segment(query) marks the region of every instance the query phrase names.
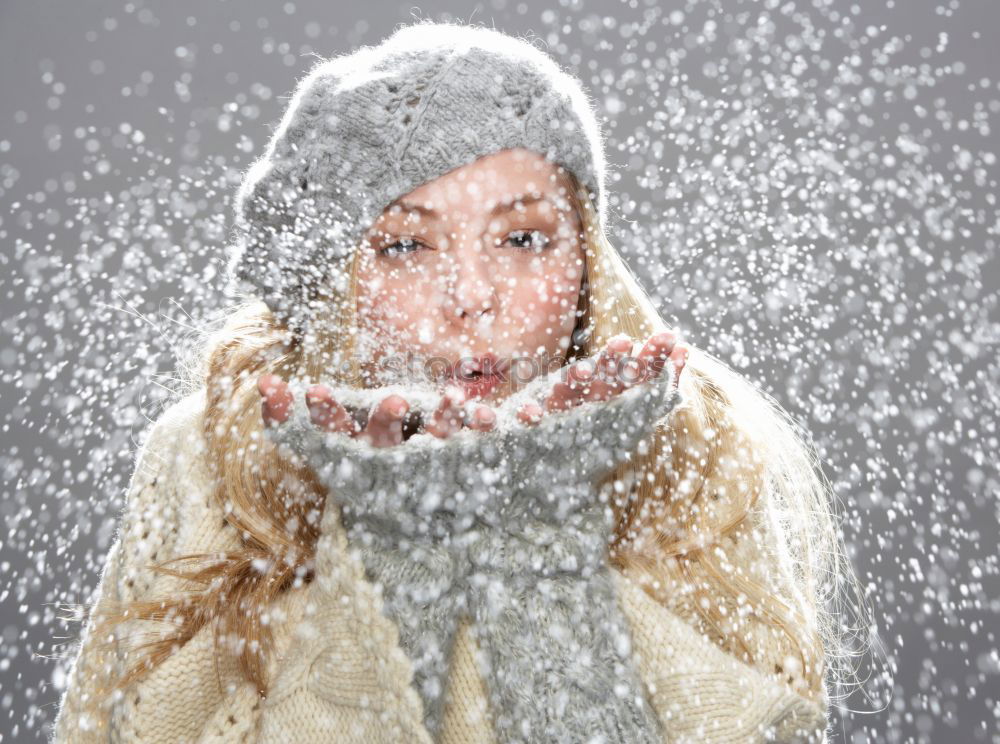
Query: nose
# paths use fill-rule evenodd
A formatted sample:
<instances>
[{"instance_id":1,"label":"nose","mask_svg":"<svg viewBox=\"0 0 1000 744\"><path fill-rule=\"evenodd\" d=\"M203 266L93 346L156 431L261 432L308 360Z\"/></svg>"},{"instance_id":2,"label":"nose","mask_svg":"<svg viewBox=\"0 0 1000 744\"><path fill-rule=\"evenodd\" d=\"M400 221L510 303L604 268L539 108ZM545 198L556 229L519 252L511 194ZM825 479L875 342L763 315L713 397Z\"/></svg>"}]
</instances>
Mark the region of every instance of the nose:
<instances>
[{"instance_id":1,"label":"nose","mask_svg":"<svg viewBox=\"0 0 1000 744\"><path fill-rule=\"evenodd\" d=\"M483 252L475 245L463 245L457 246L450 256L452 263L446 295L445 310L450 321L459 325L494 315L497 311L498 299L495 290L490 268Z\"/></svg>"}]
</instances>

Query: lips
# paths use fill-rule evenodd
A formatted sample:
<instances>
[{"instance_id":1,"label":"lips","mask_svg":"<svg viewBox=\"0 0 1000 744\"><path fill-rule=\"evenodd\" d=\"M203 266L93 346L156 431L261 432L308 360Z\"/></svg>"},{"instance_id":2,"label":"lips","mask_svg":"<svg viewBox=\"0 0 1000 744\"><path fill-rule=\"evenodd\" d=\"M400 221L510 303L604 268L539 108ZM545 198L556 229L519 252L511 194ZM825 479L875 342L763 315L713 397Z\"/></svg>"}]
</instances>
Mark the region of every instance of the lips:
<instances>
[{"instance_id":1,"label":"lips","mask_svg":"<svg viewBox=\"0 0 1000 744\"><path fill-rule=\"evenodd\" d=\"M469 398L483 398L489 395L502 383L506 381L507 377L508 362L491 353L487 353L457 360L448 373L448 382L460 386Z\"/></svg>"},{"instance_id":2,"label":"lips","mask_svg":"<svg viewBox=\"0 0 1000 744\"><path fill-rule=\"evenodd\" d=\"M466 380L456 380L452 383L459 386L464 391L466 399L482 399L487 397L493 393L504 381L499 375L483 375L474 379Z\"/></svg>"},{"instance_id":3,"label":"lips","mask_svg":"<svg viewBox=\"0 0 1000 744\"><path fill-rule=\"evenodd\" d=\"M507 361L499 359L495 354L487 353L457 360L452 366L450 371L451 377L457 380L468 380L477 378L481 376L496 376L505 377L508 365Z\"/></svg>"}]
</instances>

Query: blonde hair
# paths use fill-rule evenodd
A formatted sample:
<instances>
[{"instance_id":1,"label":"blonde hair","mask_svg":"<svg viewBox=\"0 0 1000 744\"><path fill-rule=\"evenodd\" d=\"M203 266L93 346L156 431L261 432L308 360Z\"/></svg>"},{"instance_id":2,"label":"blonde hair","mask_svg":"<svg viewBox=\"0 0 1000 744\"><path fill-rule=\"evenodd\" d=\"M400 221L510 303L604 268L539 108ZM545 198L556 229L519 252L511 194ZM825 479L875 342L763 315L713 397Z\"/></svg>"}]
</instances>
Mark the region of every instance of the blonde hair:
<instances>
[{"instance_id":1,"label":"blonde hair","mask_svg":"<svg viewBox=\"0 0 1000 744\"><path fill-rule=\"evenodd\" d=\"M762 668L759 629L769 630L785 650L775 668L761 670L786 679L796 670L804 694L823 696L825 675L841 660L840 625L834 623L845 586L861 597L831 510L831 492L806 437L778 404L706 351L691 346L680 384L684 403L659 422L648 443L603 482L612 489L616 523L609 554L612 565L640 581L648 594L695 624L723 649ZM299 579L307 581L327 492L311 471L294 466L264 444L257 379L265 373L331 380L330 358L349 360L357 268L356 251L347 296L326 296L332 335L312 338L291 336L260 302L243 305L226 318L224 326L201 342L186 375L189 387L207 386L202 430L208 446L206 460L218 475L214 499L243 540L241 550L222 554L183 556L157 564L154 569L191 582L193 590L182 596L137 600L100 619L96 637L124 619L167 622L171 629L136 647L142 657L116 681L119 688L139 680L210 622L217 656L235 654L241 673L267 695L266 660L274 645L265 617L269 604ZM573 174L568 174L585 233L585 269L575 346L568 358L589 356L619 332L638 340L667 327L634 276L598 226L592 202ZM750 526L755 509L765 503L775 546L769 570L788 569L791 587L747 576L718 548Z\"/></svg>"}]
</instances>

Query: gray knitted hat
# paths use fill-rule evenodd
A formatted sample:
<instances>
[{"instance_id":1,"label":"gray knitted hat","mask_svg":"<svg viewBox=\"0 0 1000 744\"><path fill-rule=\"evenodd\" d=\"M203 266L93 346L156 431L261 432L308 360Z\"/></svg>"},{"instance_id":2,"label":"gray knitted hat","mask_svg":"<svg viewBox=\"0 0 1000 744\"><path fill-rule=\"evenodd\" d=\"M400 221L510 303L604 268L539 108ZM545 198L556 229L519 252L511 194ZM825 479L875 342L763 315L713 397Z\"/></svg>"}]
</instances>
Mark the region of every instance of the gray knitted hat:
<instances>
[{"instance_id":1,"label":"gray knitted hat","mask_svg":"<svg viewBox=\"0 0 1000 744\"><path fill-rule=\"evenodd\" d=\"M346 291L348 261L366 232L388 205L417 187L482 156L518 146L532 150L571 171L589 191L602 226L606 220L605 161L601 131L588 98L577 78L562 71L553 59L527 41L485 27L424 21L401 27L377 46L364 46L352 53L320 62L300 82L264 154L247 169L235 200L235 238L229 249L227 296L260 299L293 330L304 330L313 312L329 299L329 290Z\"/></svg>"}]
</instances>

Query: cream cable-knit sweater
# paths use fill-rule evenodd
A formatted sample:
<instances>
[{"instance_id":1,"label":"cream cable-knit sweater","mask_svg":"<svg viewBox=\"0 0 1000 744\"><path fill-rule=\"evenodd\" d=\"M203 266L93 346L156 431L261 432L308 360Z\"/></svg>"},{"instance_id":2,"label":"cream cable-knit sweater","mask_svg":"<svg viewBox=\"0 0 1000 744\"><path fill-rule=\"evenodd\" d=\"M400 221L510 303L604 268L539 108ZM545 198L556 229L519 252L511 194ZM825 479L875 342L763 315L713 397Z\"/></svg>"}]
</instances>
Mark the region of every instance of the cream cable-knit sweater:
<instances>
[{"instance_id":1,"label":"cream cable-knit sweater","mask_svg":"<svg viewBox=\"0 0 1000 744\"><path fill-rule=\"evenodd\" d=\"M231 743L288 741L280 721L296 719L297 744L322 741L431 743L432 739L423 724L421 702L412 684L413 667L399 644L397 627L381 613L381 599L350 552L342 528L327 538L342 593L340 605L310 601L315 582L281 595L270 613L278 652L269 659L269 678L275 682L263 701L229 661L216 666L207 627L117 700L98 700L93 690L124 662L117 653L101 647L87 623L56 721L53 742ZM700 625L685 584L671 578L669 608L652 599L633 577L614 571L615 586L632 635L636 667L669 742L825 742L827 694L803 696L795 676L775 674L775 668L795 669L778 637L763 626L753 626L757 664L753 668L720 649ZM150 599L178 592L183 582L148 570L148 564L174 556L239 548L239 536L214 501L201 430L204 390L176 402L156 421L139 453L119 534L111 549L94 601L99 608L111 599ZM494 743L485 686L477 667L476 648L466 623L460 627L451 660L445 706L438 743ZM777 525L765 502L753 516L752 527L719 547L734 566L770 586L778 595L799 604L785 553L771 536ZM316 659L316 639L295 632L296 627L328 627L324 653ZM304 614L318 612L330 615L299 625Z\"/></svg>"}]
</instances>

